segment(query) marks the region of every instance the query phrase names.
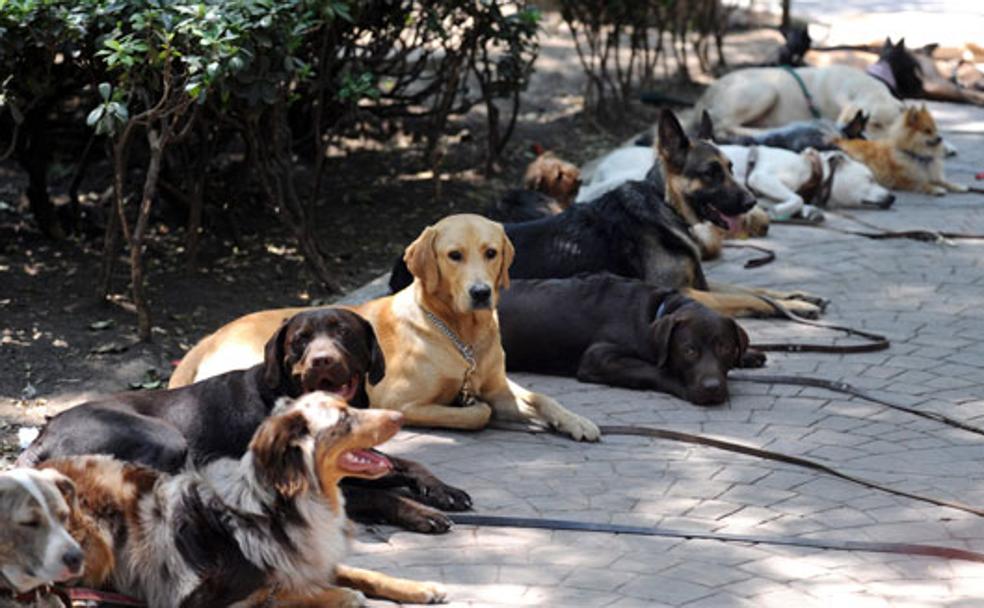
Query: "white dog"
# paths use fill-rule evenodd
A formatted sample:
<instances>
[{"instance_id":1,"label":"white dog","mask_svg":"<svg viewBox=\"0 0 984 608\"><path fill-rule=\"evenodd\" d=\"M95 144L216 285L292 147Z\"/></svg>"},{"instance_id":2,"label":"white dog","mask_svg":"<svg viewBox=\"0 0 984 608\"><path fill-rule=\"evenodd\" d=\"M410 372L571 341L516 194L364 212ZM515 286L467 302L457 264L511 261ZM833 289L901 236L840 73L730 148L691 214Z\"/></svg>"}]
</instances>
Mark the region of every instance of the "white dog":
<instances>
[{"instance_id":1,"label":"white dog","mask_svg":"<svg viewBox=\"0 0 984 608\"><path fill-rule=\"evenodd\" d=\"M869 168L840 151L818 152L812 149L797 153L779 148L760 146L749 147L723 144L719 149L732 161L735 178L746 185L774 220L785 220L797 215L809 219L822 219L822 211L804 201L803 195L808 196L818 204L831 207L871 205L887 209L896 199L891 192L877 183ZM748 162L751 155L755 162Z\"/></svg>"},{"instance_id":2,"label":"white dog","mask_svg":"<svg viewBox=\"0 0 984 608\"><path fill-rule=\"evenodd\" d=\"M773 219L787 219L805 210L805 201L797 192L812 181L821 187L823 200L818 201L830 207L871 205L887 208L895 201L891 192L877 184L870 169L839 151L817 152L811 149L798 154L784 149L762 146L755 146L757 158L750 176L748 170L749 147L729 145L717 146L731 160L736 180L747 185ZM651 147L629 146L613 150L599 162L589 182L582 186L577 198L578 202L590 201L628 181L643 179L654 163L654 155ZM806 208L806 217L817 217L818 209ZM812 154L818 162L810 160Z\"/></svg>"},{"instance_id":3,"label":"white dog","mask_svg":"<svg viewBox=\"0 0 984 608\"><path fill-rule=\"evenodd\" d=\"M777 67L751 68L737 70L712 83L696 104L696 116L706 109L717 128L726 133L748 133L752 130L742 127L779 127L795 121L821 117L836 121L840 125L846 124L860 110L869 117L865 133L872 139L882 138L904 109L903 103L894 97L886 85L863 71L852 67L834 65L821 68L811 67L788 69Z\"/></svg>"}]
</instances>

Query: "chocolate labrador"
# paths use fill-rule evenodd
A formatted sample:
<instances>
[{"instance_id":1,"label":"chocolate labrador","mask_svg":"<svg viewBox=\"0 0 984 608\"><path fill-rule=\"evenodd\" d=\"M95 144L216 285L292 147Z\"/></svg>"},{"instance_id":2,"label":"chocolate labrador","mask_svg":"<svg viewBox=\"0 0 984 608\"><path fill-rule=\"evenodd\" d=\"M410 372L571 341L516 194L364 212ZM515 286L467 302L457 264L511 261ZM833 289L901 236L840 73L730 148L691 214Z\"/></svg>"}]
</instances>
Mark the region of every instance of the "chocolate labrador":
<instances>
[{"instance_id":1,"label":"chocolate labrador","mask_svg":"<svg viewBox=\"0 0 984 608\"><path fill-rule=\"evenodd\" d=\"M73 407L51 418L40 435L17 460L20 466L32 466L47 459L86 454L108 454L170 473L202 465L219 457L241 457L257 428L283 396L293 398L315 390L333 392L357 408L367 406L365 383L378 384L385 374L385 361L371 325L356 313L342 309L326 308L299 313L287 319L265 346L262 363L248 369L230 372L177 389L121 393ZM445 510L461 510L471 507L467 493L442 483L420 464L388 456L394 467L393 473L373 482L354 481L343 484L349 516L362 521L383 521L421 532L443 532L450 528L450 520L441 513L414 501L418 500Z\"/></svg>"},{"instance_id":2,"label":"chocolate labrador","mask_svg":"<svg viewBox=\"0 0 984 608\"><path fill-rule=\"evenodd\" d=\"M728 398L727 373L733 367L761 367L765 361L764 353L748 349L748 335L736 322L675 291L654 288L640 281L607 274L596 274L564 279L516 280L503 295L499 308L499 320L508 369L577 377L581 381L638 389L650 389L669 393L698 405L720 404Z\"/></svg>"}]
</instances>

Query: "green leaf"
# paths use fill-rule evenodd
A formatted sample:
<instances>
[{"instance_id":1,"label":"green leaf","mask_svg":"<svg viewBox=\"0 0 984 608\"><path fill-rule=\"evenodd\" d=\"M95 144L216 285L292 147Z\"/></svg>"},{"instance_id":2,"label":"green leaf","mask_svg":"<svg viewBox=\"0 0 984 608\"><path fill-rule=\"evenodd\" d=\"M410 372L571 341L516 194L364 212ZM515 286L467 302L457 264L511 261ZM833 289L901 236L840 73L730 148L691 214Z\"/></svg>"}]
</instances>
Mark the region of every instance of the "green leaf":
<instances>
[{"instance_id":1,"label":"green leaf","mask_svg":"<svg viewBox=\"0 0 984 608\"><path fill-rule=\"evenodd\" d=\"M112 90L112 86L107 82L103 82L98 85L98 90L101 97L104 101L108 101L110 98Z\"/></svg>"}]
</instances>

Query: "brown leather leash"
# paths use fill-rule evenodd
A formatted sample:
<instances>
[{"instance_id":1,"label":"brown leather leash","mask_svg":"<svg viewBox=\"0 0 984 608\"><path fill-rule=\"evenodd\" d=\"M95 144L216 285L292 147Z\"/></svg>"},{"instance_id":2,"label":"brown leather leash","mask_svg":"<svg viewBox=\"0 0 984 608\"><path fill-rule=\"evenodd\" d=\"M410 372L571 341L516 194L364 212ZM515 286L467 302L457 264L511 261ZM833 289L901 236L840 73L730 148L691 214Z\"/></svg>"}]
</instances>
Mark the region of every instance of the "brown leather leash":
<instances>
[{"instance_id":1,"label":"brown leather leash","mask_svg":"<svg viewBox=\"0 0 984 608\"><path fill-rule=\"evenodd\" d=\"M746 260L744 264L744 268L748 269L760 267L770 263L776 259L776 255L774 251L770 249L756 245L745 243L724 242L723 247L731 249L752 249L764 253L765 255Z\"/></svg>"},{"instance_id":2,"label":"brown leather leash","mask_svg":"<svg viewBox=\"0 0 984 608\"><path fill-rule=\"evenodd\" d=\"M71 601L65 605L75 608L107 607L114 606L137 608L142 608L147 605L141 600L121 594L111 592L78 587L61 588L61 596L66 596Z\"/></svg>"},{"instance_id":3,"label":"brown leather leash","mask_svg":"<svg viewBox=\"0 0 984 608\"><path fill-rule=\"evenodd\" d=\"M873 395L848 383L809 376L767 375L731 373L728 377L730 380L766 384L781 384L819 388L852 396L893 409L924 418L949 426L979 435L984 436L984 429L937 412L926 411L890 402Z\"/></svg>"},{"instance_id":4,"label":"brown leather leash","mask_svg":"<svg viewBox=\"0 0 984 608\"><path fill-rule=\"evenodd\" d=\"M984 510L967 504L924 495L897 489L839 471L829 466L809 459L697 434L655 427L622 425L599 425L602 436L609 435L635 436L669 440L703 446L746 455L762 459L775 461L812 470L875 490L921 502L965 512L984 518ZM551 433L550 429L538 425L497 421L493 421L489 426L498 430L539 434Z\"/></svg>"},{"instance_id":5,"label":"brown leather leash","mask_svg":"<svg viewBox=\"0 0 984 608\"><path fill-rule=\"evenodd\" d=\"M461 525L589 532L683 539L688 540L707 540L742 543L756 545L771 545L800 547L842 551L867 552L929 557L984 563L984 554L968 550L934 545L903 543L859 541L832 539L822 539L799 537L752 535L705 532L683 531L659 527L634 526L547 518L534 518L453 513L447 516L456 524Z\"/></svg>"},{"instance_id":6,"label":"brown leather leash","mask_svg":"<svg viewBox=\"0 0 984 608\"><path fill-rule=\"evenodd\" d=\"M874 240L907 239L921 242L936 243L942 243L948 240L984 240L984 234L966 233L920 229L894 231L886 230L878 226L865 221L849 213L842 211L835 213L828 210L826 213L844 218L857 223L870 229L870 231L864 231L841 228L794 219L780 221L772 220L776 224L786 224L820 229L847 235L858 236ZM984 189L977 189L984 195Z\"/></svg>"}]
</instances>

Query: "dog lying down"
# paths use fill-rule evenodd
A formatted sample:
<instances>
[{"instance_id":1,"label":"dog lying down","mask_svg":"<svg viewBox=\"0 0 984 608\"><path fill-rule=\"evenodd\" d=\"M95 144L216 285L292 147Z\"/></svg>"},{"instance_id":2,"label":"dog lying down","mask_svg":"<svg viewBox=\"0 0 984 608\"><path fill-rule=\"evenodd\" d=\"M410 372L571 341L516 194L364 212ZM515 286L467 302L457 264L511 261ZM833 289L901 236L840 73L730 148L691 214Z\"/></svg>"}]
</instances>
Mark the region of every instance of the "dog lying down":
<instances>
[{"instance_id":1,"label":"dog lying down","mask_svg":"<svg viewBox=\"0 0 984 608\"><path fill-rule=\"evenodd\" d=\"M330 391L358 407L366 406L366 384L378 384L386 374L386 362L370 323L351 311L330 308L306 310L290 317L273 332L262 349L261 361L249 369L231 372L171 390L123 392L69 408L50 419L39 436L17 459L20 466L34 466L42 460L86 454L105 454L174 474L187 466L201 466L218 457L242 457L257 428L270 413L280 396L295 397L316 390ZM392 457L393 473L376 482L345 481L344 486L350 516L359 521L389 523L426 534L449 530L451 521L436 509L461 510L471 506L467 493L442 483L419 463Z\"/></svg>"},{"instance_id":2,"label":"dog lying down","mask_svg":"<svg viewBox=\"0 0 984 608\"><path fill-rule=\"evenodd\" d=\"M888 188L921 192L940 196L949 192L967 192L968 187L948 181L945 176L943 163L946 152L935 121L925 105L923 106L906 109L893 126L887 138L875 141L845 140L838 143L846 153L870 167L879 183Z\"/></svg>"},{"instance_id":3,"label":"dog lying down","mask_svg":"<svg viewBox=\"0 0 984 608\"><path fill-rule=\"evenodd\" d=\"M72 515L75 487L71 480L54 470L40 471L23 467L0 473L0 606L32 606L38 608L61 607L64 603L47 589L50 584L67 582L80 576L86 566L82 548L66 527Z\"/></svg>"},{"instance_id":4,"label":"dog lying down","mask_svg":"<svg viewBox=\"0 0 984 608\"><path fill-rule=\"evenodd\" d=\"M285 398L259 427L242 459L219 459L198 470L171 475L101 455L42 462L41 468L68 476L77 488L78 510L70 525L72 534L81 541L87 563L105 575L105 581L86 576L86 584L97 588L106 584L121 593L141 599L151 608L243 606L362 606L365 592L399 602L428 603L443 601L445 593L441 585L400 579L340 565L347 551L345 504L337 483L344 477L379 478L391 471L389 460L370 449L394 436L401 427L402 415L393 411L352 409L332 394L315 391L295 401Z\"/></svg>"},{"instance_id":5,"label":"dog lying down","mask_svg":"<svg viewBox=\"0 0 984 608\"><path fill-rule=\"evenodd\" d=\"M736 180L745 184L756 196L759 203L767 209L772 219L787 219L803 211L805 188L816 195L810 199L830 208L870 205L886 208L894 202L894 196L876 182L873 173L861 163L852 159L842 152L833 151L819 152L809 150L799 154L782 149L762 146L750 147L723 145L717 147L730 159ZM652 150L638 145L614 150L601 161L595 174L604 181L588 183L581 191L599 195L616 188L627 181L643 179L654 162ZM749 152L756 149L756 159L749 177ZM817 214L815 210L807 209L807 213ZM729 229L736 230L737 226L729 225Z\"/></svg>"},{"instance_id":6,"label":"dog lying down","mask_svg":"<svg viewBox=\"0 0 984 608\"><path fill-rule=\"evenodd\" d=\"M597 274L565 279L516 280L502 298L498 312L508 369L578 377L581 381L665 392L699 405L721 404L728 399L727 373L733 367L761 367L765 361L764 353L748 350L748 335L736 322L675 291L655 288L640 281L609 274Z\"/></svg>"}]
</instances>

